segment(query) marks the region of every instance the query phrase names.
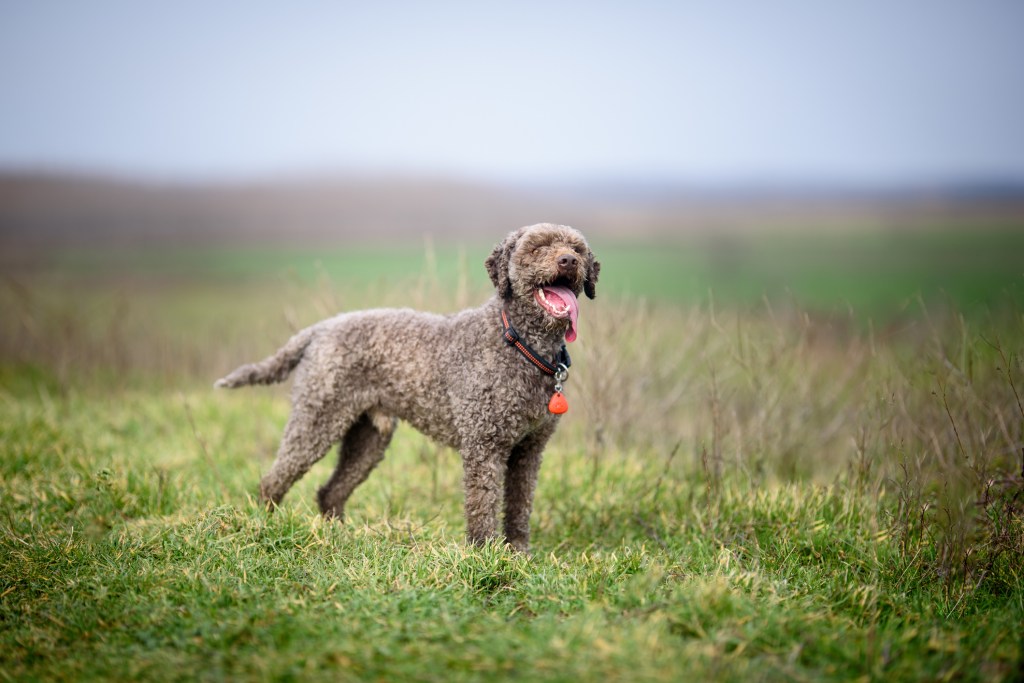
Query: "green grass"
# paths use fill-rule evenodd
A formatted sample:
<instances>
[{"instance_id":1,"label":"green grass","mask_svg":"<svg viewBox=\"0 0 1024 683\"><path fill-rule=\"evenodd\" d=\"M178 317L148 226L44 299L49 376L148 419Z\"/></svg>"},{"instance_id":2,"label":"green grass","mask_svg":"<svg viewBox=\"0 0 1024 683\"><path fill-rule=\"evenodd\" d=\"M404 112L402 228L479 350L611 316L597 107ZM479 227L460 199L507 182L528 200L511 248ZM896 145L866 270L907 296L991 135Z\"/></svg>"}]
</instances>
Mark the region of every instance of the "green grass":
<instances>
[{"instance_id":1,"label":"green grass","mask_svg":"<svg viewBox=\"0 0 1024 683\"><path fill-rule=\"evenodd\" d=\"M332 454L300 481L273 515L256 505L252 496L273 455L288 411L286 387L215 393L209 383L228 369L271 352L291 329L342 309L401 304L451 311L483 296L484 272L456 250L382 252L154 252L70 259L55 270L18 273L0 292L0 630L0 680L654 680L1018 680L1024 671L1024 451L1024 317L1017 301L977 274L986 270L1006 290L1020 266L996 243L935 237L928 257L900 255L877 237L842 246L822 238L802 256L787 238L715 252L607 244L598 300L583 303L568 394L571 409L546 454L532 520L534 554L525 558L496 545L476 549L464 543L459 457L402 426L381 466L351 499L345 524L323 522L314 509L314 490L330 473ZM816 316L795 305L754 306L773 272L821 297L823 312L845 310L843 277L855 282L865 262L875 263L879 308ZM904 306L902 296L930 300L922 283L935 281L951 294L944 303ZM699 291L708 281L718 283L713 308Z\"/></svg>"},{"instance_id":2,"label":"green grass","mask_svg":"<svg viewBox=\"0 0 1024 683\"><path fill-rule=\"evenodd\" d=\"M851 680L857 678L991 680L1015 675L1022 655L1018 629L1024 614L1020 578L1002 590L948 591L929 568L935 548L923 542L916 557L903 555L883 502L840 486L787 485L764 489L728 479L715 491L691 472L621 456L602 463L596 473L566 443L550 452L538 497L533 558L520 557L500 547L470 548L461 542L457 461L411 432L401 432L387 462L353 499L349 524L324 523L309 507L314 483L326 474L323 468L307 477L275 515L259 509L248 494L266 462L250 452L269 454L286 410L280 397L130 394L104 399L77 394L58 400L44 393L4 396L0 595L0 675L6 679L339 679L475 680L500 675L522 680L635 679Z\"/></svg>"}]
</instances>

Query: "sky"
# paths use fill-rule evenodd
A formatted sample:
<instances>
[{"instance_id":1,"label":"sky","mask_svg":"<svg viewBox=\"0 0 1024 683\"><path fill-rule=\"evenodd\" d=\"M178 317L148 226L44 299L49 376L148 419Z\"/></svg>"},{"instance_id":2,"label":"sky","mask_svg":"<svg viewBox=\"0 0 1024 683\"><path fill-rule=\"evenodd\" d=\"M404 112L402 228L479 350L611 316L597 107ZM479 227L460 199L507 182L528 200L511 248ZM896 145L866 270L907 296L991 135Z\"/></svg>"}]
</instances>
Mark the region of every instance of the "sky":
<instances>
[{"instance_id":1,"label":"sky","mask_svg":"<svg viewBox=\"0 0 1024 683\"><path fill-rule=\"evenodd\" d=\"M462 178L532 182L626 179L697 182L845 182L883 184L964 181L1024 181L1024 3L1017 0L848 0L676 2L341 2L196 2L0 0L0 169L93 171L131 177L200 180L343 172L435 174Z\"/></svg>"}]
</instances>

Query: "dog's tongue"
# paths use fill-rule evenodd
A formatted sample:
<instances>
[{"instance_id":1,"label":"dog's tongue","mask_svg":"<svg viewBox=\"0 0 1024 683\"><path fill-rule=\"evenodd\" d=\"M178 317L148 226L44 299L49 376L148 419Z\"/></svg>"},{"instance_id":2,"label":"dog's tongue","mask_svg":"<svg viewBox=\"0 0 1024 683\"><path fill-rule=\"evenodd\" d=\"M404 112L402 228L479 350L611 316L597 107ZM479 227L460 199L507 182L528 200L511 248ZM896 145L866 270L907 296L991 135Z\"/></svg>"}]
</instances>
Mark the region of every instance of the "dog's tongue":
<instances>
[{"instance_id":1,"label":"dog's tongue","mask_svg":"<svg viewBox=\"0 0 1024 683\"><path fill-rule=\"evenodd\" d=\"M567 287L555 285L544 287L546 297L551 301L556 303L559 299L563 305L567 306L569 313L570 325L565 335L565 341L570 342L575 340L577 336L578 304L575 294Z\"/></svg>"}]
</instances>

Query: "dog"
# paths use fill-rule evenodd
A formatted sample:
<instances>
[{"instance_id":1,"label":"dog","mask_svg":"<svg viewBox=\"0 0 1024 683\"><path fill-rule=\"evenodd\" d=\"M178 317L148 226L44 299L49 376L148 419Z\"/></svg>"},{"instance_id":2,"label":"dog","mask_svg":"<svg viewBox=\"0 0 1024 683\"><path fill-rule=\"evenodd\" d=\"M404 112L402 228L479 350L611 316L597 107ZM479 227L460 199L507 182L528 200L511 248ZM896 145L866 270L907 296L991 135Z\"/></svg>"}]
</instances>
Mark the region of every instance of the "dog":
<instances>
[{"instance_id":1,"label":"dog","mask_svg":"<svg viewBox=\"0 0 1024 683\"><path fill-rule=\"evenodd\" d=\"M498 538L498 509L504 499L503 541L519 551L529 552L529 522L542 453L567 406L562 390L571 362L564 343L577 339L578 295L594 298L600 267L582 233L565 225L539 224L513 231L494 248L484 263L496 291L483 305L445 316L404 309L381 309L344 313L299 331L275 354L259 362L242 366L216 382L215 386L228 388L282 382L293 372L292 410L275 461L260 483L260 499L272 508L281 502L288 489L336 444L339 448L337 467L317 495L324 516L342 519L346 500L382 459L400 418L431 438L458 451L463 463L467 541L479 545Z\"/></svg>"}]
</instances>

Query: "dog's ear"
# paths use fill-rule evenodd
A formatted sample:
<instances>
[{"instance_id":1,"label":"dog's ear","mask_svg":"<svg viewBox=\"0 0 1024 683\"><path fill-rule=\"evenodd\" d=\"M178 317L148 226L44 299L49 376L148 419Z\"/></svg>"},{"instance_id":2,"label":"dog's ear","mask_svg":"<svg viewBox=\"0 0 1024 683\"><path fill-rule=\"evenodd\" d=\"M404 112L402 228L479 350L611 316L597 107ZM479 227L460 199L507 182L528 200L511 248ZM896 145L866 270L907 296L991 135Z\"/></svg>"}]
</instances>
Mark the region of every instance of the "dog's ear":
<instances>
[{"instance_id":1,"label":"dog's ear","mask_svg":"<svg viewBox=\"0 0 1024 683\"><path fill-rule=\"evenodd\" d=\"M600 262L596 261L592 252L588 251L586 275L584 282L584 291L588 298L594 299L596 294L595 288L599 275L601 266Z\"/></svg>"},{"instance_id":2,"label":"dog's ear","mask_svg":"<svg viewBox=\"0 0 1024 683\"><path fill-rule=\"evenodd\" d=\"M509 277L509 263L519 238L523 232L521 229L512 232L501 242L495 246L491 254L485 261L485 266L492 282L496 288L500 297L506 299L512 297L512 289Z\"/></svg>"}]
</instances>

